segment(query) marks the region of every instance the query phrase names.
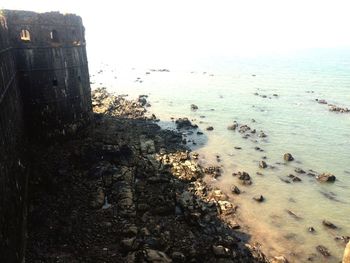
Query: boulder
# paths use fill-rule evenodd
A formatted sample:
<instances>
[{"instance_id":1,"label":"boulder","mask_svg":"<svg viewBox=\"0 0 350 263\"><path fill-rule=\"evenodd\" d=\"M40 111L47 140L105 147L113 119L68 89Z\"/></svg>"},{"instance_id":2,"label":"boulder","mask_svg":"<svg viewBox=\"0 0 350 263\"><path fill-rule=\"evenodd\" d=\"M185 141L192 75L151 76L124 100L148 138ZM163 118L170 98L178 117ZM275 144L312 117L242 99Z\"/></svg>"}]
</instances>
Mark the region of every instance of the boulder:
<instances>
[{"instance_id":1,"label":"boulder","mask_svg":"<svg viewBox=\"0 0 350 263\"><path fill-rule=\"evenodd\" d=\"M175 121L177 128L178 129L190 129L199 127L197 125L193 125L188 118L180 118Z\"/></svg>"},{"instance_id":2,"label":"boulder","mask_svg":"<svg viewBox=\"0 0 350 263\"><path fill-rule=\"evenodd\" d=\"M238 124L236 123L233 124L228 126L227 129L230 130L236 130L238 126Z\"/></svg>"},{"instance_id":3,"label":"boulder","mask_svg":"<svg viewBox=\"0 0 350 263\"><path fill-rule=\"evenodd\" d=\"M333 174L329 173L323 173L317 176L316 177L317 180L321 182L333 182L337 179L336 178Z\"/></svg>"},{"instance_id":4,"label":"boulder","mask_svg":"<svg viewBox=\"0 0 350 263\"><path fill-rule=\"evenodd\" d=\"M293 161L294 159L295 158L291 155L293 154L287 153L285 153L284 156L284 160L287 161Z\"/></svg>"},{"instance_id":5,"label":"boulder","mask_svg":"<svg viewBox=\"0 0 350 263\"><path fill-rule=\"evenodd\" d=\"M215 256L220 257L229 257L230 255L230 249L227 248L221 245L213 245L212 248L212 250Z\"/></svg>"}]
</instances>

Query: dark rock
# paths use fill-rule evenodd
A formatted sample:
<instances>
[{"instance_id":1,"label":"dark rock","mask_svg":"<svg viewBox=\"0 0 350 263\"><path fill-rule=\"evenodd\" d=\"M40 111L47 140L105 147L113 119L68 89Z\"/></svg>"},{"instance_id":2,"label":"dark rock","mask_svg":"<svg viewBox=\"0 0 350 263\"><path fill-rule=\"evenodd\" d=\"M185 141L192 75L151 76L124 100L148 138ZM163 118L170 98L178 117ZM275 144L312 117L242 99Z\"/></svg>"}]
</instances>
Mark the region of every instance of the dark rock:
<instances>
[{"instance_id":1,"label":"dark rock","mask_svg":"<svg viewBox=\"0 0 350 263\"><path fill-rule=\"evenodd\" d=\"M327 104L327 101L323 99L316 99L316 101L320 104Z\"/></svg>"},{"instance_id":2,"label":"dark rock","mask_svg":"<svg viewBox=\"0 0 350 263\"><path fill-rule=\"evenodd\" d=\"M245 185L250 185L252 184L250 175L246 172L238 172L238 177L239 175L238 179L242 181L240 182Z\"/></svg>"},{"instance_id":3,"label":"dark rock","mask_svg":"<svg viewBox=\"0 0 350 263\"><path fill-rule=\"evenodd\" d=\"M178 129L191 129L199 127L197 125L193 125L188 118L180 118L175 121L177 128Z\"/></svg>"},{"instance_id":4,"label":"dark rock","mask_svg":"<svg viewBox=\"0 0 350 263\"><path fill-rule=\"evenodd\" d=\"M228 126L227 129L230 130L236 130L238 126L238 124L236 123L233 124Z\"/></svg>"},{"instance_id":5,"label":"dark rock","mask_svg":"<svg viewBox=\"0 0 350 263\"><path fill-rule=\"evenodd\" d=\"M301 182L302 180L298 177L292 174L289 174L288 177L292 179L293 182Z\"/></svg>"},{"instance_id":6,"label":"dark rock","mask_svg":"<svg viewBox=\"0 0 350 263\"><path fill-rule=\"evenodd\" d=\"M308 230L310 233L316 232L315 231L314 227L309 227Z\"/></svg>"},{"instance_id":7,"label":"dark rock","mask_svg":"<svg viewBox=\"0 0 350 263\"><path fill-rule=\"evenodd\" d=\"M322 182L333 182L337 179L336 178L333 174L328 173L324 173L319 175L315 178L319 181Z\"/></svg>"},{"instance_id":8,"label":"dark rock","mask_svg":"<svg viewBox=\"0 0 350 263\"><path fill-rule=\"evenodd\" d=\"M229 249L221 245L213 245L212 248L212 250L215 256L220 257L229 257L231 253Z\"/></svg>"},{"instance_id":9,"label":"dark rock","mask_svg":"<svg viewBox=\"0 0 350 263\"><path fill-rule=\"evenodd\" d=\"M294 172L295 170L295 172L300 174L304 174L305 172L303 169L299 168L295 168Z\"/></svg>"},{"instance_id":10,"label":"dark rock","mask_svg":"<svg viewBox=\"0 0 350 263\"><path fill-rule=\"evenodd\" d=\"M337 226L335 225L331 222L327 220L323 220L322 223L323 225L331 229L337 229Z\"/></svg>"},{"instance_id":11,"label":"dark rock","mask_svg":"<svg viewBox=\"0 0 350 263\"><path fill-rule=\"evenodd\" d=\"M264 197L261 195L259 196L254 196L253 199L258 202L263 202L264 201Z\"/></svg>"},{"instance_id":12,"label":"dark rock","mask_svg":"<svg viewBox=\"0 0 350 263\"><path fill-rule=\"evenodd\" d=\"M287 161L293 161L294 159L294 157L289 153L285 153L284 156L284 160Z\"/></svg>"},{"instance_id":13,"label":"dark rock","mask_svg":"<svg viewBox=\"0 0 350 263\"><path fill-rule=\"evenodd\" d=\"M239 150L241 150L243 148L236 146L235 145L234 149Z\"/></svg>"},{"instance_id":14,"label":"dark rock","mask_svg":"<svg viewBox=\"0 0 350 263\"><path fill-rule=\"evenodd\" d=\"M263 168L267 168L267 165L265 161L260 161L259 163L259 167L265 169Z\"/></svg>"},{"instance_id":15,"label":"dark rock","mask_svg":"<svg viewBox=\"0 0 350 263\"><path fill-rule=\"evenodd\" d=\"M237 195L241 193L240 189L235 185L231 186L231 192L237 194Z\"/></svg>"},{"instance_id":16,"label":"dark rock","mask_svg":"<svg viewBox=\"0 0 350 263\"><path fill-rule=\"evenodd\" d=\"M194 104L191 104L191 110L195 111L196 110L198 109L198 106Z\"/></svg>"},{"instance_id":17,"label":"dark rock","mask_svg":"<svg viewBox=\"0 0 350 263\"><path fill-rule=\"evenodd\" d=\"M207 131L211 131L214 130L214 127L210 126L206 128Z\"/></svg>"},{"instance_id":18,"label":"dark rock","mask_svg":"<svg viewBox=\"0 0 350 263\"><path fill-rule=\"evenodd\" d=\"M328 257L332 255L330 253L329 251L326 247L322 245L318 245L316 248L318 252L320 252L324 257Z\"/></svg>"},{"instance_id":19,"label":"dark rock","mask_svg":"<svg viewBox=\"0 0 350 263\"><path fill-rule=\"evenodd\" d=\"M186 260L186 258L184 254L180 252L173 252L171 258L172 256L172 260L175 262L185 262Z\"/></svg>"}]
</instances>

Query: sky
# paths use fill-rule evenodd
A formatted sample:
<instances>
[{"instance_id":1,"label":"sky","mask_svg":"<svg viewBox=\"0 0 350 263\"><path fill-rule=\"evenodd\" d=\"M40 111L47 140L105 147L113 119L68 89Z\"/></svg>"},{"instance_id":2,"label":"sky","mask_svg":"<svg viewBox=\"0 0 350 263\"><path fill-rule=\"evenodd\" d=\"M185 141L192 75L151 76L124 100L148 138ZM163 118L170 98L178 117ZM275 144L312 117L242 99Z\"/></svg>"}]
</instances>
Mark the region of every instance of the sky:
<instances>
[{"instance_id":1,"label":"sky","mask_svg":"<svg viewBox=\"0 0 350 263\"><path fill-rule=\"evenodd\" d=\"M139 59L164 58L168 59L172 58L183 59L187 57L218 56L232 56L236 55L253 56L264 54L283 53L293 52L301 49L350 47L350 36L349 32L350 18L350 0L214 0L175 0L171 1L167 0L101 0L97 1L83 0L1 0L0 8L40 11L59 11L63 13L76 13L82 16L86 31L86 36L89 56L106 56L127 59L131 57ZM114 56L110 56L112 49Z\"/></svg>"}]
</instances>

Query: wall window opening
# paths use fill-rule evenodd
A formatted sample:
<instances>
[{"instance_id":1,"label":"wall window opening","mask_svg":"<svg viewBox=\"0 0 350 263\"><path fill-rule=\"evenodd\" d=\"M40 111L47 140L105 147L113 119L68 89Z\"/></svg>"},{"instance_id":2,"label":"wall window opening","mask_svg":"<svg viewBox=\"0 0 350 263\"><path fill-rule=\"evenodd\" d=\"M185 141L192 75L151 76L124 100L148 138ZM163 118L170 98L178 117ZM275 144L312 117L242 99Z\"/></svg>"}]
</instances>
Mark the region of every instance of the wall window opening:
<instances>
[{"instance_id":1,"label":"wall window opening","mask_svg":"<svg viewBox=\"0 0 350 263\"><path fill-rule=\"evenodd\" d=\"M52 42L59 42L59 38L58 33L56 30L52 30L50 34L50 39L51 37Z\"/></svg>"},{"instance_id":2,"label":"wall window opening","mask_svg":"<svg viewBox=\"0 0 350 263\"><path fill-rule=\"evenodd\" d=\"M54 78L52 82L52 84L55 88L56 87L58 86L58 82L56 78Z\"/></svg>"},{"instance_id":3,"label":"wall window opening","mask_svg":"<svg viewBox=\"0 0 350 263\"><path fill-rule=\"evenodd\" d=\"M30 32L28 30L24 29L22 29L20 35L22 41L29 41L31 40L30 36Z\"/></svg>"}]
</instances>

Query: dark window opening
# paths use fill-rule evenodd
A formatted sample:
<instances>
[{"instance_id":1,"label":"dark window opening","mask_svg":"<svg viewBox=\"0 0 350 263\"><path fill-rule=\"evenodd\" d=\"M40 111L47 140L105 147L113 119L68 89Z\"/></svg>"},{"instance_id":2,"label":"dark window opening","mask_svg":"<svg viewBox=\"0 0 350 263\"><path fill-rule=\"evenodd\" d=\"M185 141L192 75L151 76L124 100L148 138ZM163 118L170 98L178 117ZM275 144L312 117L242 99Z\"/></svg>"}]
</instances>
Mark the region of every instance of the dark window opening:
<instances>
[{"instance_id":1,"label":"dark window opening","mask_svg":"<svg viewBox=\"0 0 350 263\"><path fill-rule=\"evenodd\" d=\"M50 34L51 40L54 42L59 42L59 38L58 33L56 30L52 30Z\"/></svg>"},{"instance_id":2,"label":"dark window opening","mask_svg":"<svg viewBox=\"0 0 350 263\"><path fill-rule=\"evenodd\" d=\"M24 41L29 41L31 40L30 36L30 32L28 30L22 29L20 35L21 40Z\"/></svg>"},{"instance_id":3,"label":"dark window opening","mask_svg":"<svg viewBox=\"0 0 350 263\"><path fill-rule=\"evenodd\" d=\"M82 77L78 76L78 81L81 82L81 78Z\"/></svg>"},{"instance_id":4,"label":"dark window opening","mask_svg":"<svg viewBox=\"0 0 350 263\"><path fill-rule=\"evenodd\" d=\"M56 78L54 79L53 79L52 83L54 87L57 87L58 86L58 82Z\"/></svg>"}]
</instances>

